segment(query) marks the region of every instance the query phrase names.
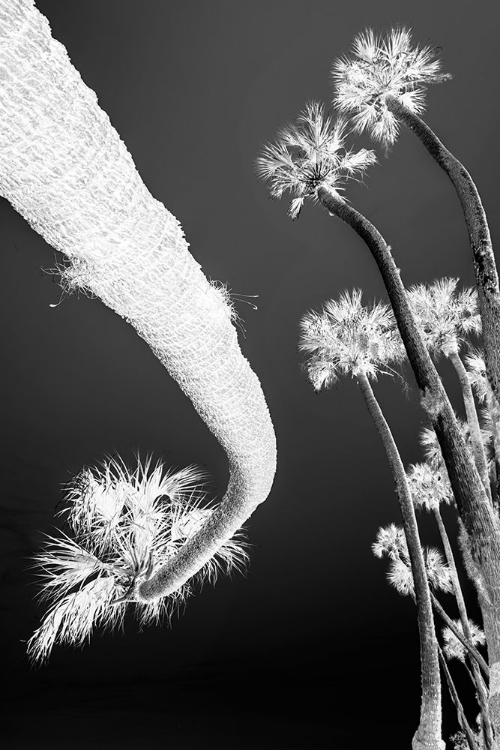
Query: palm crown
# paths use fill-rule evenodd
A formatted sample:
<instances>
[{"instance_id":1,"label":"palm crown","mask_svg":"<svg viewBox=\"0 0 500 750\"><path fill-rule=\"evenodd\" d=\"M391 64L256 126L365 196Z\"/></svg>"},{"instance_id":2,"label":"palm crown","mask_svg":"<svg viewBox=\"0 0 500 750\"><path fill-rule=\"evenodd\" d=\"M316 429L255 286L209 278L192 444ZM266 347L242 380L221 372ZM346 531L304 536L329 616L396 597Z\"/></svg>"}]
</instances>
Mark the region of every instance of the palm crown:
<instances>
[{"instance_id":1,"label":"palm crown","mask_svg":"<svg viewBox=\"0 0 500 750\"><path fill-rule=\"evenodd\" d=\"M372 545L373 554L380 558L387 556L391 560L387 576L389 583L402 595L415 595L413 575L406 539L402 528L392 523L389 527L379 528L376 540ZM452 581L449 568L446 564L439 550L429 547L423 549L426 572L429 583L434 589L448 592L452 592Z\"/></svg>"},{"instance_id":2,"label":"palm crown","mask_svg":"<svg viewBox=\"0 0 500 750\"><path fill-rule=\"evenodd\" d=\"M270 195L280 199L285 191L289 191L293 196L288 213L292 219L297 218L306 197L316 198L318 189L323 187L336 192L343 189L347 181L363 175L369 165L376 163L376 157L373 151L362 148L358 151L348 150L344 145L348 132L347 121L341 117L333 121L331 117L325 116L323 106L315 101L307 105L305 109L299 116L296 124L283 129L276 143L265 145L261 156L256 161L257 173L263 179L270 182Z\"/></svg>"},{"instance_id":3,"label":"palm crown","mask_svg":"<svg viewBox=\"0 0 500 750\"><path fill-rule=\"evenodd\" d=\"M118 458L103 462L101 469L84 469L68 486L63 511L73 536L49 537L44 550L34 558L44 580L41 597L50 601L51 606L39 628L28 641L28 654L33 661L43 661L47 659L55 642L83 645L95 624L113 628L122 622L127 606L127 594L135 580L147 580L191 538L214 510L200 507L204 497L200 487L203 472L193 466L177 472L164 472L161 462L150 472L150 459L131 472ZM240 532L225 544L198 574L198 580L215 580L219 568L223 566L228 570L241 567L248 558ZM141 625L160 620L165 614L168 618L192 591L187 583L172 596L150 601L132 603Z\"/></svg>"},{"instance_id":4,"label":"palm crown","mask_svg":"<svg viewBox=\"0 0 500 750\"><path fill-rule=\"evenodd\" d=\"M420 284L412 286L408 291L409 301L418 323L425 342L428 348L436 354L443 353L446 357L458 352L467 335L471 333L481 333L481 319L479 314L477 293L475 289L469 288L457 291L458 278L444 278L435 281L431 284Z\"/></svg>"},{"instance_id":5,"label":"palm crown","mask_svg":"<svg viewBox=\"0 0 500 750\"><path fill-rule=\"evenodd\" d=\"M356 36L352 46L352 57L345 56L335 61L332 72L335 87L334 102L341 112L352 114L354 127L358 132L369 131L373 138L387 145L394 143L398 134L399 126L396 118L385 104L385 96L393 95L413 113L418 114L423 113L426 88L428 84L444 81L452 76L440 72L441 62L436 59L436 50L431 47L412 47L410 30L403 28L391 29L387 36L377 35L373 30L368 29Z\"/></svg>"},{"instance_id":6,"label":"palm crown","mask_svg":"<svg viewBox=\"0 0 500 750\"><path fill-rule=\"evenodd\" d=\"M428 463L412 464L407 474L408 483L415 507L421 507L428 511L438 510L441 503L450 504L454 502L454 498L447 472L434 468Z\"/></svg>"},{"instance_id":7,"label":"palm crown","mask_svg":"<svg viewBox=\"0 0 500 750\"><path fill-rule=\"evenodd\" d=\"M344 292L338 300L330 300L326 302L321 313L310 311L300 320L301 335L298 347L309 355L305 363L309 378L316 390L331 386L341 374L351 374L355 377L361 373L375 379L380 370L387 371L389 362L399 362L406 356L392 311L388 305L381 303L374 304L369 307L362 305L362 290L354 290L351 294Z\"/></svg>"}]
</instances>

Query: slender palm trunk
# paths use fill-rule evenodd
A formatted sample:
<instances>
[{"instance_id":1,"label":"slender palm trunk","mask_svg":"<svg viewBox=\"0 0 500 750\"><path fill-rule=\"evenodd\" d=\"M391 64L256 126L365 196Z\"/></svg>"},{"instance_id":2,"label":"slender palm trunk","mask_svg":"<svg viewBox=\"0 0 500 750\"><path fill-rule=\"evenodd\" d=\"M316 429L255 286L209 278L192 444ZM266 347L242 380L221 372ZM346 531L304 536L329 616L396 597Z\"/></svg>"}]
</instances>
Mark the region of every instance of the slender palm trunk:
<instances>
[{"instance_id":1,"label":"slender palm trunk","mask_svg":"<svg viewBox=\"0 0 500 750\"><path fill-rule=\"evenodd\" d=\"M231 468L228 489L218 509L173 559L144 583L138 580L134 598L152 599L172 593L198 571L268 495L272 485L276 463L275 435L260 384L241 352L229 312L190 253L179 222L146 189L125 146L103 110L98 106L96 94L84 84L62 45L51 37L49 24L29 0L0 0L0 192L46 241L70 259L64 274L68 284L88 290L133 325L172 375L226 451Z\"/></svg>"},{"instance_id":2,"label":"slender palm trunk","mask_svg":"<svg viewBox=\"0 0 500 750\"><path fill-rule=\"evenodd\" d=\"M489 669L484 659L480 653L456 626L443 608L436 596L431 591L431 597L433 609L439 615L443 621L450 629L465 648L470 655L474 658L480 667L487 679L489 679Z\"/></svg>"},{"instance_id":3,"label":"slender palm trunk","mask_svg":"<svg viewBox=\"0 0 500 750\"><path fill-rule=\"evenodd\" d=\"M408 303L405 291L389 247L378 231L365 217L350 206L337 194L320 187L318 191L318 198L327 210L350 225L367 244L380 270L421 395L421 401L430 419L439 441L460 515L466 531L472 558L476 566L482 589L478 591L488 649L491 677L489 702L490 714L495 731L495 750L500 750L500 525L498 517L491 504L473 460L458 427L456 419L443 386L422 339Z\"/></svg>"},{"instance_id":4,"label":"slender palm trunk","mask_svg":"<svg viewBox=\"0 0 500 750\"><path fill-rule=\"evenodd\" d=\"M452 352L449 357L457 373L461 387L468 425L469 425L472 447L477 467L485 489L491 498L491 491L486 459L483 442L481 436L481 432L471 384L465 367L462 360L457 352Z\"/></svg>"},{"instance_id":5,"label":"slender palm trunk","mask_svg":"<svg viewBox=\"0 0 500 750\"><path fill-rule=\"evenodd\" d=\"M449 567L453 585L460 619L462 626L464 635L468 642L472 644L472 637L464 599L460 583L453 553L447 532L438 507L437 507L434 512L444 549L447 562ZM485 745L485 750L491 750L493 743L493 730L489 716L488 701L488 693L477 662L475 658L471 658L471 676L477 691L477 697L482 716Z\"/></svg>"},{"instance_id":6,"label":"slender palm trunk","mask_svg":"<svg viewBox=\"0 0 500 750\"><path fill-rule=\"evenodd\" d=\"M500 295L498 275L486 215L477 189L470 175L460 161L450 153L426 123L416 114L412 112L396 97L390 95L385 98L386 106L395 116L415 133L431 155L452 181L462 206L468 232L473 257L483 329L483 334L487 371L496 399L500 402Z\"/></svg>"},{"instance_id":7,"label":"slender palm trunk","mask_svg":"<svg viewBox=\"0 0 500 750\"><path fill-rule=\"evenodd\" d=\"M459 724L463 732L465 733L470 750L482 750L478 746L473 733L468 722L460 699L446 662L442 649L438 646L439 659L444 673L451 697L456 709Z\"/></svg>"},{"instance_id":8,"label":"slender palm trunk","mask_svg":"<svg viewBox=\"0 0 500 750\"><path fill-rule=\"evenodd\" d=\"M357 378L362 393L383 444L395 482L411 564L415 590L420 643L422 697L421 705L420 724L412 743L413 750L427 750L444 748L444 743L441 738L441 688L437 647L430 593L414 507L404 467L389 426L375 397L367 376L363 373L358 373Z\"/></svg>"}]
</instances>

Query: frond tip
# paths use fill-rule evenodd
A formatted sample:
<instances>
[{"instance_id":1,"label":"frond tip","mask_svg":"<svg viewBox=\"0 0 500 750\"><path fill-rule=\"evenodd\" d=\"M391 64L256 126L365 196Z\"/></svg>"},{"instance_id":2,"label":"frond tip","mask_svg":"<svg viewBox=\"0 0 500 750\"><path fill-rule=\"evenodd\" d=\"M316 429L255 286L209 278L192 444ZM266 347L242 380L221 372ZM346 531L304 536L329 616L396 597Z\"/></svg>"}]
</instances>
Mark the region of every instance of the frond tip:
<instances>
[{"instance_id":1,"label":"frond tip","mask_svg":"<svg viewBox=\"0 0 500 750\"><path fill-rule=\"evenodd\" d=\"M357 132L368 130L372 137L388 146L396 141L399 128L398 120L386 106L385 99L388 95L394 96L412 112L419 114L424 111L426 86L446 80L452 76L440 72L441 64L436 57L436 49L430 46L412 47L410 30L402 27L393 29L385 36L377 35L373 30L367 29L354 38L351 56L340 57L333 63L332 74L335 88L334 102L341 112L353 115L353 123Z\"/></svg>"},{"instance_id":2,"label":"frond tip","mask_svg":"<svg viewBox=\"0 0 500 750\"><path fill-rule=\"evenodd\" d=\"M202 489L203 472L194 466L175 472L166 472L159 461L153 469L149 458L143 464L138 457L137 469L130 471L120 459L110 458L97 468L86 468L68 484L65 499L65 508L59 513L65 516L73 537L64 533L59 537L48 537L45 547L35 558L35 567L43 581L40 596L51 604L40 626L28 641L27 649L30 659L37 664L46 661L55 642L82 646L96 625L111 629L122 623L127 608L133 606L141 626L170 617L193 591L193 583L214 582L219 572L243 571L248 561L247 546L241 529L217 551L197 575L172 595L151 601L129 600L128 595L135 583L148 580L186 544L214 512L214 507L202 507L204 496Z\"/></svg>"},{"instance_id":3,"label":"frond tip","mask_svg":"<svg viewBox=\"0 0 500 750\"><path fill-rule=\"evenodd\" d=\"M376 162L376 157L373 151L365 149L354 151L346 148L344 144L348 133L347 121L341 117L334 120L325 114L323 106L317 102L310 102L299 116L296 123L282 130L278 139L274 144L267 144L256 161L256 170L259 177L270 184L270 193L273 198L281 198L287 190L293 197L287 214L293 219L298 218L306 197L315 200L320 187L336 192L343 190L349 180L362 178L368 167Z\"/></svg>"}]
</instances>

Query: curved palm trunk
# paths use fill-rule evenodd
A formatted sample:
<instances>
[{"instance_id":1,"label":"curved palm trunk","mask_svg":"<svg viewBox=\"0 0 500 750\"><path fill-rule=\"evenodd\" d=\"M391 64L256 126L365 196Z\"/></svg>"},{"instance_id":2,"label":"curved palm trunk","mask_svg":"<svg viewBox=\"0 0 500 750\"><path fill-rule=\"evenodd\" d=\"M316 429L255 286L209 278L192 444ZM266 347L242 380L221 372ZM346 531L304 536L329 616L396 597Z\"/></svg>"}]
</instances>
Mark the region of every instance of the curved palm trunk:
<instances>
[{"instance_id":1,"label":"curved palm trunk","mask_svg":"<svg viewBox=\"0 0 500 750\"><path fill-rule=\"evenodd\" d=\"M148 582L138 582L133 598L152 599L172 593L197 572L210 557L236 531L271 490L276 464L275 435L260 384L241 352L229 311L190 254L180 224L146 189L125 146L103 110L98 106L96 94L84 84L62 45L51 37L49 24L29 0L0 0L0 192L46 241L69 257L70 264L63 274L67 284L88 290L133 325L172 375L227 452L231 474L227 491L218 509L168 565L158 570Z\"/></svg>"},{"instance_id":2,"label":"curved palm trunk","mask_svg":"<svg viewBox=\"0 0 500 750\"><path fill-rule=\"evenodd\" d=\"M430 593L414 507L403 464L389 426L375 397L367 376L360 372L357 376L359 386L383 444L395 482L411 564L415 590L420 643L422 697L421 706L420 723L412 742L412 750L422 750L443 749L445 745L441 738L441 688L438 655Z\"/></svg>"},{"instance_id":3,"label":"curved palm trunk","mask_svg":"<svg viewBox=\"0 0 500 750\"><path fill-rule=\"evenodd\" d=\"M491 499L491 491L486 459L484 448L481 436L481 432L471 384L468 377L466 369L458 353L453 351L449 356L454 367L460 382L467 420L469 427L473 452L477 467L484 487Z\"/></svg>"},{"instance_id":4,"label":"curved palm trunk","mask_svg":"<svg viewBox=\"0 0 500 750\"><path fill-rule=\"evenodd\" d=\"M462 206L468 232L473 257L483 329L484 346L488 375L496 398L500 401L500 295L498 275L486 215L477 189L470 175L460 161L449 152L427 124L419 116L412 112L394 96L390 95L384 98L388 108L395 116L415 133L431 155L452 181Z\"/></svg>"},{"instance_id":5,"label":"curved palm trunk","mask_svg":"<svg viewBox=\"0 0 500 750\"><path fill-rule=\"evenodd\" d=\"M456 419L441 381L422 339L411 311L401 279L388 245L375 227L363 216L341 198L322 187L318 191L318 199L329 212L349 224L366 243L381 273L420 392L422 404L428 415L438 438L447 469L459 512L467 534L472 557L478 571L484 593L479 596L488 648L491 678L489 704L490 715L495 732L495 750L500 750L500 523L487 495L478 472L458 427Z\"/></svg>"},{"instance_id":6,"label":"curved palm trunk","mask_svg":"<svg viewBox=\"0 0 500 750\"><path fill-rule=\"evenodd\" d=\"M453 680L449 671L447 663L441 648L438 646L439 659L446 679L451 697L456 709L459 724L466 737L470 750L483 750L479 748L474 735L467 720L462 704L460 700Z\"/></svg>"},{"instance_id":7,"label":"curved palm trunk","mask_svg":"<svg viewBox=\"0 0 500 750\"><path fill-rule=\"evenodd\" d=\"M460 619L462 626L465 639L472 644L472 639L466 607L460 583L453 553L447 532L438 507L437 507L434 512L444 549L447 562L449 567L453 585ZM483 723L485 746L485 750L490 750L493 746L493 730L489 716L487 690L481 675L478 664L475 658L471 658L471 676L476 688L478 701L481 711Z\"/></svg>"}]
</instances>

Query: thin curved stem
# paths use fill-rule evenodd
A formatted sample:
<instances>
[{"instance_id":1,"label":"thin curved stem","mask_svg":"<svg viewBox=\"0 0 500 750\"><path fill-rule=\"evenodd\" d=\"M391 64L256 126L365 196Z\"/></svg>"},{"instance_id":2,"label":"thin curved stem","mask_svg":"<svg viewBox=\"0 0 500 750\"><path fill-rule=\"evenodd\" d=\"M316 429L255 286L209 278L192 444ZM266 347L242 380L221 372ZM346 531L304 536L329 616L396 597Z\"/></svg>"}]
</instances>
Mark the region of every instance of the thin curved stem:
<instances>
[{"instance_id":1,"label":"thin curved stem","mask_svg":"<svg viewBox=\"0 0 500 750\"><path fill-rule=\"evenodd\" d=\"M416 114L410 110L396 96L389 95L384 98L388 109L402 122L413 131L437 163L446 173L452 182L459 198L466 222L473 259L483 328L483 335L488 377L497 400L500 400L500 294L498 274L486 215L476 186L468 172L458 159L447 149L427 124Z\"/></svg>"},{"instance_id":2,"label":"thin curved stem","mask_svg":"<svg viewBox=\"0 0 500 750\"><path fill-rule=\"evenodd\" d=\"M411 565L414 583L420 642L422 698L420 727L414 737L426 747L433 743L440 748L441 722L441 689L438 657L430 592L414 507L404 467L390 428L376 399L367 376L362 372L357 375L358 384L382 442L396 486Z\"/></svg>"}]
</instances>

